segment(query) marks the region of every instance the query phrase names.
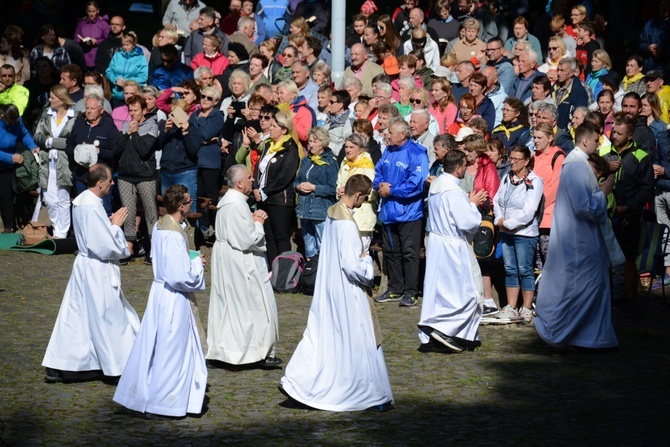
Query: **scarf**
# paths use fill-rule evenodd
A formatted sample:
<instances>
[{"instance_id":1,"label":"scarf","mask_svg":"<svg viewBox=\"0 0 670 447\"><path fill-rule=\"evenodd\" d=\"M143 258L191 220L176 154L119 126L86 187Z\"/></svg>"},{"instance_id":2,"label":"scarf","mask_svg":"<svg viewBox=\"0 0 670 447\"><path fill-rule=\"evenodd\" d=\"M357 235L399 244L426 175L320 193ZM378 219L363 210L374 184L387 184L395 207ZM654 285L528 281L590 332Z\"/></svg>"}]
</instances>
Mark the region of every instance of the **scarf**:
<instances>
[{"instance_id":1,"label":"scarf","mask_svg":"<svg viewBox=\"0 0 670 447\"><path fill-rule=\"evenodd\" d=\"M328 114L327 122L329 129L333 129L344 126L346 122L349 117L350 110L346 108L343 112L337 115Z\"/></svg>"},{"instance_id":2,"label":"scarf","mask_svg":"<svg viewBox=\"0 0 670 447\"><path fill-rule=\"evenodd\" d=\"M327 161L323 159L322 154L317 154L319 155L309 155L309 158L314 165L320 166L329 165Z\"/></svg>"},{"instance_id":3,"label":"scarf","mask_svg":"<svg viewBox=\"0 0 670 447\"><path fill-rule=\"evenodd\" d=\"M346 163L350 171L356 168L360 168L363 169L367 168L374 169L374 165L371 159L367 157L363 157L362 154L353 162L345 158Z\"/></svg>"},{"instance_id":4,"label":"scarf","mask_svg":"<svg viewBox=\"0 0 670 447\"><path fill-rule=\"evenodd\" d=\"M501 123L501 124L493 129L492 133L499 132L504 132L507 139L509 140L512 132L514 132L524 127L522 124L518 124L515 126L510 127L506 127L504 123Z\"/></svg>"},{"instance_id":5,"label":"scarf","mask_svg":"<svg viewBox=\"0 0 670 447\"><path fill-rule=\"evenodd\" d=\"M622 90L627 91L631 84L633 84L644 78L644 74L641 72L637 74L630 78L628 76L624 76L623 81L622 79L624 89Z\"/></svg>"},{"instance_id":6,"label":"scarf","mask_svg":"<svg viewBox=\"0 0 670 447\"><path fill-rule=\"evenodd\" d=\"M270 139L270 146L268 152L268 154L273 154L283 149L283 145L292 137L290 135L286 135L283 137L277 143Z\"/></svg>"}]
</instances>

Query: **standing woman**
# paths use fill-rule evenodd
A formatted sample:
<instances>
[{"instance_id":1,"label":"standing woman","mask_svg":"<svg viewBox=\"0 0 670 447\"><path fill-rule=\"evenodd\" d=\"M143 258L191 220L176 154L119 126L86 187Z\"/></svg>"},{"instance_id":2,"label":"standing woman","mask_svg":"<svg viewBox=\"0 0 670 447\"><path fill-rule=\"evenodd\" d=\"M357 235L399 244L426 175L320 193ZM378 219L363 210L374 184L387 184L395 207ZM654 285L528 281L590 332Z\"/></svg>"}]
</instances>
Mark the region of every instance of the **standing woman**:
<instances>
[{"instance_id":1,"label":"standing woman","mask_svg":"<svg viewBox=\"0 0 670 447\"><path fill-rule=\"evenodd\" d=\"M658 95L655 93L645 93L641 99L641 107L639 115L646 118L646 123L654 135L658 150L668 150L670 145L668 138L667 128L667 124L660 119L661 115L660 102Z\"/></svg>"},{"instance_id":2,"label":"standing woman","mask_svg":"<svg viewBox=\"0 0 670 447\"><path fill-rule=\"evenodd\" d=\"M377 62L377 57L374 50L374 47L380 39L379 29L375 26L371 24L367 24L364 30L363 39L363 44L365 48L368 55L368 60L371 62Z\"/></svg>"},{"instance_id":3,"label":"standing woman","mask_svg":"<svg viewBox=\"0 0 670 447\"><path fill-rule=\"evenodd\" d=\"M147 103L140 94L129 97L126 101L130 116L130 121L124 123L120 134L115 143L113 150L118 163L117 171L118 175L118 185L122 206L127 208L128 216L123 227L126 240L131 255L138 253L136 229L137 203L138 192L143 207L146 223L150 239L157 219L156 194L156 177L157 173L155 153L158 148L158 125L155 120L146 119ZM148 252L150 245L145 248Z\"/></svg>"},{"instance_id":4,"label":"standing woman","mask_svg":"<svg viewBox=\"0 0 670 447\"><path fill-rule=\"evenodd\" d=\"M544 211L543 216L539 216L539 258L542 264L537 267L541 267L546 260L554 207L556 200L562 164L565 159L565 154L562 149L555 145L555 135L553 127L547 123L540 123L533 128L533 135L535 146L534 167L534 171L543 181L543 189L545 200Z\"/></svg>"},{"instance_id":5,"label":"standing woman","mask_svg":"<svg viewBox=\"0 0 670 447\"><path fill-rule=\"evenodd\" d=\"M273 115L270 128L270 138L263 143L261 155L254 171L254 197L260 209L266 211L268 218L264 224L267 246L267 257L269 265L282 252L291 250L290 231L294 218L295 193L293 183L300 164L300 159L297 144L292 137L293 129L293 121L289 112L281 111L276 111Z\"/></svg>"},{"instance_id":6,"label":"standing woman","mask_svg":"<svg viewBox=\"0 0 670 447\"><path fill-rule=\"evenodd\" d=\"M529 148L518 145L511 148L509 155L511 170L510 174L504 178L494 199L495 224L499 227L503 250L503 259L506 277L505 282L508 304L498 313L498 318L506 320L522 320L529 322L533 319L531 308L535 290L534 265L534 257L539 235L539 224L537 212L543 193L543 180L532 171L533 162ZM520 289L522 298L521 307L518 307Z\"/></svg>"},{"instance_id":7,"label":"standing woman","mask_svg":"<svg viewBox=\"0 0 670 447\"><path fill-rule=\"evenodd\" d=\"M494 128L491 136L499 138L509 152L512 146L520 145L525 145L530 139L530 128L528 116L528 110L520 99L510 96L504 100L502 111L503 119L500 125Z\"/></svg>"},{"instance_id":8,"label":"standing woman","mask_svg":"<svg viewBox=\"0 0 670 447\"><path fill-rule=\"evenodd\" d=\"M95 57L99 44L108 37L110 28L107 22L107 17L100 17L98 1L93 0L86 1L86 16L82 18L78 21L74 36L74 40L81 45L84 51L84 58L89 72L95 70Z\"/></svg>"},{"instance_id":9,"label":"standing woman","mask_svg":"<svg viewBox=\"0 0 670 447\"><path fill-rule=\"evenodd\" d=\"M14 67L16 75L15 82L20 85L22 85L30 79L30 61L28 52L23 48L22 48L20 39L13 33L4 32L6 33L0 39L0 66L7 64Z\"/></svg>"},{"instance_id":10,"label":"standing woman","mask_svg":"<svg viewBox=\"0 0 670 447\"><path fill-rule=\"evenodd\" d=\"M223 113L216 106L220 99L220 93L215 87L205 87L201 93L200 110L192 114L189 119L190 129L198 129L200 136L200 148L197 155L198 161L198 184L197 195L210 199L212 203L218 203L220 186L219 181L222 162L221 157L221 145L220 140L224 125ZM199 225L206 239L212 235L216 213L206 208L203 212Z\"/></svg>"},{"instance_id":11,"label":"standing woman","mask_svg":"<svg viewBox=\"0 0 670 447\"><path fill-rule=\"evenodd\" d=\"M0 213L4 227L4 233L10 233L15 231L15 220L14 205L16 180L15 173L16 166L24 163L23 156L17 152L17 140L21 141L23 145L34 153L40 150L22 121L18 109L14 104L0 105Z\"/></svg>"},{"instance_id":12,"label":"standing woman","mask_svg":"<svg viewBox=\"0 0 670 447\"><path fill-rule=\"evenodd\" d=\"M472 119L477 116L476 111L477 109L476 100L473 95L469 93L465 93L459 100L459 111L456 120L448 126L447 133L457 136L459 130L464 127L469 127L469 124Z\"/></svg>"},{"instance_id":13,"label":"standing woman","mask_svg":"<svg viewBox=\"0 0 670 447\"><path fill-rule=\"evenodd\" d=\"M35 142L39 145L41 162L40 167L39 184L49 217L52 223L53 234L54 238L66 238L71 222L70 207L71 203L70 198L73 181L68 158L65 150L67 139L79 114L75 111L73 102L69 96L66 88L59 84L51 88L49 99L50 107L44 109L36 124L34 136Z\"/></svg>"},{"instance_id":14,"label":"standing woman","mask_svg":"<svg viewBox=\"0 0 670 447\"><path fill-rule=\"evenodd\" d=\"M345 157L340 166L337 176L337 197L341 198L344 193L344 187L351 176L358 174L364 175L373 181L375 175L374 164L372 159L366 148L367 143L365 138L361 135L357 134L352 134L345 139L344 151ZM365 252L370 247L372 235L377 221L376 207L377 197L376 190L373 189L367 201L363 203L359 209L357 209L353 216L359 229Z\"/></svg>"},{"instance_id":15,"label":"standing woman","mask_svg":"<svg viewBox=\"0 0 670 447\"><path fill-rule=\"evenodd\" d=\"M112 86L112 105L116 107L122 105L124 97L123 92L126 80L132 80L138 83L141 87L145 85L148 79L148 63L141 48L137 47L137 35L131 31L122 35L122 50L115 53L106 72L106 76Z\"/></svg>"},{"instance_id":16,"label":"standing woman","mask_svg":"<svg viewBox=\"0 0 670 447\"><path fill-rule=\"evenodd\" d=\"M380 16L377 22L377 25L379 32L380 37L384 40L389 47L391 52L395 55L399 55L399 50L402 51L402 42L400 37L394 26L390 16L386 14Z\"/></svg>"},{"instance_id":17,"label":"standing woman","mask_svg":"<svg viewBox=\"0 0 670 447\"><path fill-rule=\"evenodd\" d=\"M445 78L441 77L434 80L430 90L432 98L432 102L429 109L430 114L436 118L439 126L439 134L447 133L448 128L456 119L458 112L458 108L455 103L455 99L452 92L451 83Z\"/></svg>"},{"instance_id":18,"label":"standing woman","mask_svg":"<svg viewBox=\"0 0 670 447\"><path fill-rule=\"evenodd\" d=\"M611 71L612 65L609 54L604 50L598 49L593 52L591 62L592 71L586 78L586 83L591 89L593 93L593 96L597 98L603 87L602 81L599 79Z\"/></svg>"},{"instance_id":19,"label":"standing woman","mask_svg":"<svg viewBox=\"0 0 670 447\"><path fill-rule=\"evenodd\" d=\"M328 208L336 202L336 185L338 169L335 157L329 146L330 140L328 131L321 127L310 128L308 139L308 156L301 161L300 167L293 184L298 197L296 214L300 220L302 234L305 246L305 255L308 260L318 255L319 251Z\"/></svg>"},{"instance_id":20,"label":"standing woman","mask_svg":"<svg viewBox=\"0 0 670 447\"><path fill-rule=\"evenodd\" d=\"M36 67L35 63L38 58L44 56L51 60L57 70L60 71L62 67L71 63L71 59L64 47L60 45L57 33L55 27L50 24L44 24L41 28L35 41L36 45L32 50L30 54L30 62L31 78L36 77Z\"/></svg>"},{"instance_id":21,"label":"standing woman","mask_svg":"<svg viewBox=\"0 0 670 447\"><path fill-rule=\"evenodd\" d=\"M615 104L614 94L611 90L607 89L603 89L597 96L597 100L598 110L605 118L604 123L604 135L609 138L614 124L614 102Z\"/></svg>"},{"instance_id":22,"label":"standing woman","mask_svg":"<svg viewBox=\"0 0 670 447\"><path fill-rule=\"evenodd\" d=\"M495 107L492 101L485 93L487 85L487 79L482 73L476 73L471 76L469 87L469 93L473 95L475 99L477 107L476 114L482 117L486 121L489 130L495 128L495 116L496 114Z\"/></svg>"}]
</instances>

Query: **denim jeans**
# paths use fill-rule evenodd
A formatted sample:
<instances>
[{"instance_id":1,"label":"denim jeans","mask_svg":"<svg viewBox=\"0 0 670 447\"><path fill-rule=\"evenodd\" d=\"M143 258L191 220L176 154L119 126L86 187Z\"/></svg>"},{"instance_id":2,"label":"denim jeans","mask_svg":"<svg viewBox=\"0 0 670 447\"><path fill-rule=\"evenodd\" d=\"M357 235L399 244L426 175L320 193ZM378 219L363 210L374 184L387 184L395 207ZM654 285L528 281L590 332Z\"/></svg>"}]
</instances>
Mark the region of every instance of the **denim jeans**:
<instances>
[{"instance_id":1,"label":"denim jeans","mask_svg":"<svg viewBox=\"0 0 670 447\"><path fill-rule=\"evenodd\" d=\"M538 237L532 237L522 236L501 232L501 237L503 252L503 257L505 272L505 287L516 288L521 287L522 291L535 291L535 280L533 272L535 252L538 242Z\"/></svg>"},{"instance_id":2,"label":"denim jeans","mask_svg":"<svg viewBox=\"0 0 670 447\"><path fill-rule=\"evenodd\" d=\"M325 221L321 220L301 219L301 229L305 247L305 254L307 258L311 258L318 254L319 252L322 239L323 230L325 226Z\"/></svg>"},{"instance_id":3,"label":"denim jeans","mask_svg":"<svg viewBox=\"0 0 670 447\"><path fill-rule=\"evenodd\" d=\"M177 173L169 173L161 170L161 194L163 195L168 187L177 184L181 184L187 187L189 195L193 198L192 207L192 212L197 212L197 197L198 193L197 184L197 169L193 169Z\"/></svg>"}]
</instances>

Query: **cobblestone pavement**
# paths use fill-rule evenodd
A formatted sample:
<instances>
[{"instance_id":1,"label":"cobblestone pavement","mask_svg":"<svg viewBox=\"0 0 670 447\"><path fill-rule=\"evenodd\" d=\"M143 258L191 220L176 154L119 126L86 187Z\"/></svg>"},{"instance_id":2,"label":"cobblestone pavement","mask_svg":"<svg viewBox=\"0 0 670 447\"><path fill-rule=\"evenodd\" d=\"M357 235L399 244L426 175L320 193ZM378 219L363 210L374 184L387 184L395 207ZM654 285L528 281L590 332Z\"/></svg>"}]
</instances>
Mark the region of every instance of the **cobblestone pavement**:
<instances>
[{"instance_id":1,"label":"cobblestone pavement","mask_svg":"<svg viewBox=\"0 0 670 447\"><path fill-rule=\"evenodd\" d=\"M650 314L644 321L614 317L620 348L600 353L552 350L540 342L532 326L481 327L479 335L484 345L475 352L448 355L419 353L416 331L419 308L401 309L395 303L378 307L384 339L383 344L397 408L385 413L334 413L283 408L280 404L285 400L276 388L284 370L209 370L208 404L204 415L176 420L151 421L132 416L111 400L115 387L99 382L49 385L43 382L44 370L41 363L74 259L73 255L45 256L36 254L0 252L0 268L5 272L0 284L0 409L0 445L145 445L202 446L228 444L253 445L459 445L668 446L669 388L668 310L655 300ZM288 362L304 330L311 298L300 295L278 295L281 340L276 354ZM151 282L151 268L138 262L122 268L123 292L142 316ZM208 293L200 293L201 313L206 324Z\"/></svg>"}]
</instances>

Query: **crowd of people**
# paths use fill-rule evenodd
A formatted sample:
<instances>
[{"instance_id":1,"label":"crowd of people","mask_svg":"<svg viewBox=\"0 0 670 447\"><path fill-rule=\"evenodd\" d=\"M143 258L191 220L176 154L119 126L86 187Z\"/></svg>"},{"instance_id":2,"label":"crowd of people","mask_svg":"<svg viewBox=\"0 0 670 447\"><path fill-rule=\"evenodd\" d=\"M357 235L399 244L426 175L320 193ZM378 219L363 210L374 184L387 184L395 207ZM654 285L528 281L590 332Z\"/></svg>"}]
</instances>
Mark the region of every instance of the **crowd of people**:
<instances>
[{"instance_id":1,"label":"crowd of people","mask_svg":"<svg viewBox=\"0 0 670 447\"><path fill-rule=\"evenodd\" d=\"M670 60L669 1L658 1L657 13L643 28L636 51L625 57L625 73L617 73L604 36L607 14L586 3L553 0L531 30L527 2L436 0L427 5L407 0L390 14L381 14L374 0L367 0L353 16L346 38L346 69L340 86L332 83L329 12L323 2L299 1L231 0L227 15L197 0L171 0L150 46L143 46L121 16L105 17L91 0L70 40L45 23L30 52L20 27L9 25L0 38L0 211L6 232L14 232L46 205L55 239L75 234L80 250L70 282L104 277L114 288L109 294L120 298L114 326L94 331L94 323L69 326L65 302L87 294L70 283L45 359L48 381L60 381L77 372L99 370L106 376L120 376L129 357L114 400L138 411L178 416L197 411L204 395L207 361L277 367L278 314L267 272L279 255L290 250L297 229L306 259L319 259L317 286L307 331L282 380L281 391L303 404L328 410L386 408L393 402L379 342L366 347L369 364L347 358L360 373L348 406L346 382L333 370L332 382L313 384L320 371L333 369L333 357L306 367L305 362L327 348L352 310L336 302L353 288L366 319L355 327L375 340L374 304L367 305L364 292L370 285L371 251L381 251L388 286L373 301L413 308L423 301L418 331L423 351L456 352L477 348L479 323L534 323L540 336L551 345L608 348L617 344L611 322L612 307L635 316L639 278L636 266L643 219L670 225L670 161L668 155L670 88L663 84ZM144 254L156 277L142 325L121 294L118 264ZM203 332L193 292L204 289L203 258L193 255L182 226L185 219L194 222L199 239L214 242L208 335ZM39 165L38 202L16 188L16 168L33 160ZM176 377L148 379L156 370L172 371ZM494 282L499 271L505 279L494 300ZM187 298L176 305L162 303L166 295ZM344 350L358 350L352 339L340 340ZM159 217L157 195L161 196L168 217ZM178 337L154 341L179 326ZM151 364L146 356L158 350L163 358ZM670 254L664 279L670 281Z\"/></svg>"}]
</instances>

